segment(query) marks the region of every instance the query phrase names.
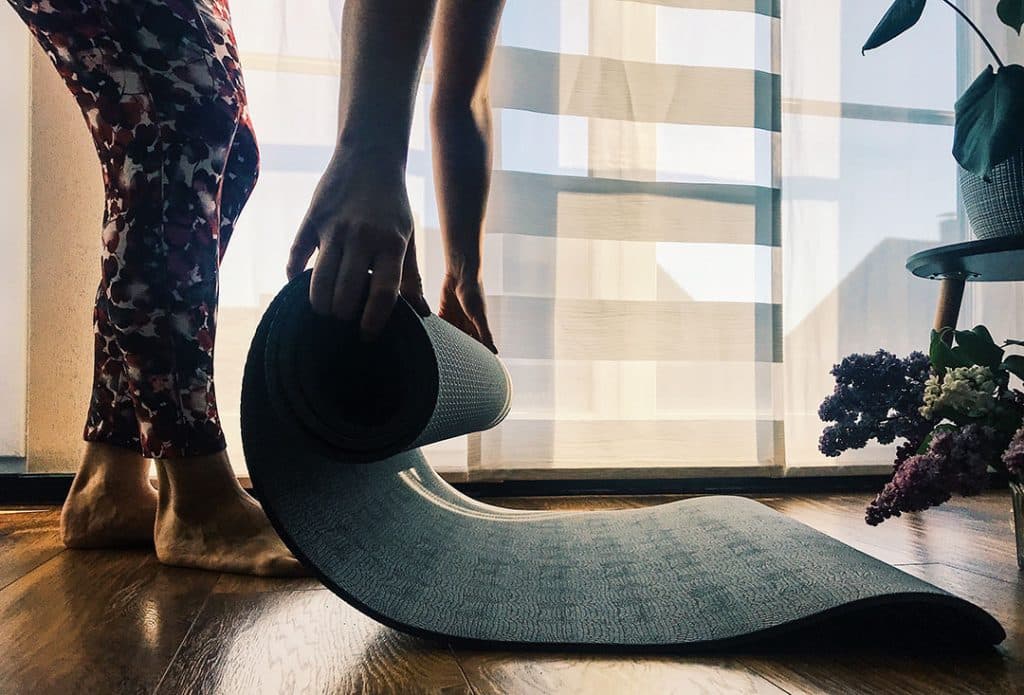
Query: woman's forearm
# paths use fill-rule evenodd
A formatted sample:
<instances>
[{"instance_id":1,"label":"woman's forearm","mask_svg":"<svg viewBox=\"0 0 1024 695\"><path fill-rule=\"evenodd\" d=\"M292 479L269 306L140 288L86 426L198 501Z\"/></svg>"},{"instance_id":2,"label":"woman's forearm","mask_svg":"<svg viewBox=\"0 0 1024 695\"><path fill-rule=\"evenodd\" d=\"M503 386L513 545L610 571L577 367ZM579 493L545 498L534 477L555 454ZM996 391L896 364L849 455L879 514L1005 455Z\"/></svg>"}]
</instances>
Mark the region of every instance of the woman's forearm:
<instances>
[{"instance_id":1,"label":"woman's forearm","mask_svg":"<svg viewBox=\"0 0 1024 695\"><path fill-rule=\"evenodd\" d=\"M339 98L339 150L369 150L377 157L391 158L404 167L408 150L408 141L419 78L427 49L436 0L345 0L341 42L341 78Z\"/></svg>"}]
</instances>

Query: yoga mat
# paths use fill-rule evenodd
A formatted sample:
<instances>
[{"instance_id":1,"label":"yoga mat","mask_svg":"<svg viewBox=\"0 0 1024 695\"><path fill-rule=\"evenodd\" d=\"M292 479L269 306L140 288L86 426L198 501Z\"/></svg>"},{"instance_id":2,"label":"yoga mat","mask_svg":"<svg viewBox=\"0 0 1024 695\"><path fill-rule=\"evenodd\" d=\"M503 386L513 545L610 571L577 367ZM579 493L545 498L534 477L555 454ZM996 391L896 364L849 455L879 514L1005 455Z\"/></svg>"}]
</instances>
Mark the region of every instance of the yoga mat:
<instances>
[{"instance_id":1,"label":"yoga mat","mask_svg":"<svg viewBox=\"0 0 1024 695\"><path fill-rule=\"evenodd\" d=\"M245 369L241 409L244 451L253 486L275 528L295 555L335 594L384 624L417 635L508 647L575 647L599 649L722 649L784 641L803 633L823 634L827 629L913 632L964 644L996 644L1006 637L1001 625L984 610L753 501L733 496L707 496L642 509L569 512L508 510L468 498L444 482L428 465L419 446L497 425L509 411L512 388L507 371L497 357L435 315L422 318L400 300L379 342L362 344L354 326L313 314L308 301L309 272L291 281L272 302L256 331Z\"/></svg>"}]
</instances>

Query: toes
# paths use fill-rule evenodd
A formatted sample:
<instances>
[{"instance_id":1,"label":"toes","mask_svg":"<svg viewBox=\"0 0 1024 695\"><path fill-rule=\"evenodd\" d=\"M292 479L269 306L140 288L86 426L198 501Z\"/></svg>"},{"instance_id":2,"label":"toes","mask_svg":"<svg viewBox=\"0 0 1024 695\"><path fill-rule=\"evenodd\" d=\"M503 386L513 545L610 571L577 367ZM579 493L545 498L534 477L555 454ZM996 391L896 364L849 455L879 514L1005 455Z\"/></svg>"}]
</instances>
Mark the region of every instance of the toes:
<instances>
[{"instance_id":1,"label":"toes","mask_svg":"<svg viewBox=\"0 0 1024 695\"><path fill-rule=\"evenodd\" d=\"M274 558L270 563L269 569L270 573L265 576L288 577L307 577L312 575L293 555L287 555Z\"/></svg>"},{"instance_id":2,"label":"toes","mask_svg":"<svg viewBox=\"0 0 1024 695\"><path fill-rule=\"evenodd\" d=\"M64 546L69 549L87 549L92 547L85 536L69 529L62 529L61 539Z\"/></svg>"},{"instance_id":3,"label":"toes","mask_svg":"<svg viewBox=\"0 0 1024 695\"><path fill-rule=\"evenodd\" d=\"M295 557L289 554L268 557L256 563L249 571L241 570L242 573L251 573L258 576L267 577L307 577L311 574Z\"/></svg>"},{"instance_id":4,"label":"toes","mask_svg":"<svg viewBox=\"0 0 1024 695\"><path fill-rule=\"evenodd\" d=\"M271 542L271 546L266 552L263 560L255 571L262 576L279 577L307 577L312 575L300 561L291 554L281 540L275 536Z\"/></svg>"}]
</instances>

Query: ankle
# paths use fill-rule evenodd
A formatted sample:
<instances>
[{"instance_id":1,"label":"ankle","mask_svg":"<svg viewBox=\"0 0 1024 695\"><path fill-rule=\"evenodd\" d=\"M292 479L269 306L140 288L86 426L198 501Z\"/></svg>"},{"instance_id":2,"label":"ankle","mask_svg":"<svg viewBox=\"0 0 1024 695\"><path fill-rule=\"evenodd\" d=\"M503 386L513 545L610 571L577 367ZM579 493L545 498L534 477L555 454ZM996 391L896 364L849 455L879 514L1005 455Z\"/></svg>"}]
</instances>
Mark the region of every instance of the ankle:
<instances>
[{"instance_id":1,"label":"ankle","mask_svg":"<svg viewBox=\"0 0 1024 695\"><path fill-rule=\"evenodd\" d=\"M119 447L95 442L87 442L83 458L74 482L74 488L81 488L91 484L119 487L135 487L143 483L149 485L149 461L139 453Z\"/></svg>"},{"instance_id":2,"label":"ankle","mask_svg":"<svg viewBox=\"0 0 1024 695\"><path fill-rule=\"evenodd\" d=\"M226 453L222 451L211 455L155 460L159 482L159 508L161 513L170 512L177 516L192 518L206 517L216 513L217 509L227 501L246 496L239 484Z\"/></svg>"}]
</instances>

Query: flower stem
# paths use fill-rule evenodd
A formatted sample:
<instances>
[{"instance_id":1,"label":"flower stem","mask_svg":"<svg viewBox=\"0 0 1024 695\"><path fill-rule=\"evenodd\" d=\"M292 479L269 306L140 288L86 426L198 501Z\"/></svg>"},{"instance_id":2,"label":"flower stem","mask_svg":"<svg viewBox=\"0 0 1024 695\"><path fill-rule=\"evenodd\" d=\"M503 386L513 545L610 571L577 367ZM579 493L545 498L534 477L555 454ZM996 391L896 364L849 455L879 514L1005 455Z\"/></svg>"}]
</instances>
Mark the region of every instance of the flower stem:
<instances>
[{"instance_id":1,"label":"flower stem","mask_svg":"<svg viewBox=\"0 0 1024 695\"><path fill-rule=\"evenodd\" d=\"M970 27L976 32L992 55L1000 68L1006 67L994 48L979 28L955 3L950 0L941 0L950 7L965 20Z\"/></svg>"}]
</instances>

